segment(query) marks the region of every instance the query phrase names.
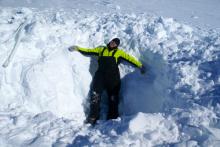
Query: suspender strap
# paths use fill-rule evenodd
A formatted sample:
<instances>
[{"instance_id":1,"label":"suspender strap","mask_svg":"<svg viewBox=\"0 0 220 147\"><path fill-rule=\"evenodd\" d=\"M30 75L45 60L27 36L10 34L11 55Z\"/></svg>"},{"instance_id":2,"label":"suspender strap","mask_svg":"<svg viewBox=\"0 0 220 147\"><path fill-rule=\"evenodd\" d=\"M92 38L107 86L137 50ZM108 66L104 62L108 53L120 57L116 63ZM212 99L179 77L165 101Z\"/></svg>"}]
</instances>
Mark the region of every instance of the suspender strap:
<instances>
[{"instance_id":1,"label":"suspender strap","mask_svg":"<svg viewBox=\"0 0 220 147\"><path fill-rule=\"evenodd\" d=\"M101 56L103 56L104 52L106 48L107 47L104 47L100 55Z\"/></svg>"},{"instance_id":2,"label":"suspender strap","mask_svg":"<svg viewBox=\"0 0 220 147\"><path fill-rule=\"evenodd\" d=\"M112 54L112 57L114 57L114 56L117 51L117 49L115 49Z\"/></svg>"}]
</instances>

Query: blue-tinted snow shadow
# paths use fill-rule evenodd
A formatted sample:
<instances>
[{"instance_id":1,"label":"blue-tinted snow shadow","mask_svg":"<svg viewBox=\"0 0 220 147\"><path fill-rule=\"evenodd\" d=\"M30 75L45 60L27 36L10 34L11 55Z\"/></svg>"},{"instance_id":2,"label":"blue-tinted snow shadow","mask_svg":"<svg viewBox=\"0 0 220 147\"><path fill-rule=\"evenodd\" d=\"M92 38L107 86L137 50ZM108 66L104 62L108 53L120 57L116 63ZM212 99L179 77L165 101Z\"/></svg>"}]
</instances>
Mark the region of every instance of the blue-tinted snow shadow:
<instances>
[{"instance_id":1,"label":"blue-tinted snow shadow","mask_svg":"<svg viewBox=\"0 0 220 147\"><path fill-rule=\"evenodd\" d=\"M92 146L92 143L89 141L90 137L86 135L87 136L80 135L78 136L73 140L72 144L69 144L65 147L77 147L88 146Z\"/></svg>"},{"instance_id":2,"label":"blue-tinted snow shadow","mask_svg":"<svg viewBox=\"0 0 220 147\"><path fill-rule=\"evenodd\" d=\"M214 82L214 85L208 90L203 94L201 95L201 99L199 99L198 103L204 106L210 105L213 106L217 106L215 105L220 104L220 85L218 79L219 81L220 71L220 60L218 59L219 60L205 62L200 64L199 68L200 72L200 78L206 81L207 83L211 81Z\"/></svg>"},{"instance_id":3,"label":"blue-tinted snow shadow","mask_svg":"<svg viewBox=\"0 0 220 147\"><path fill-rule=\"evenodd\" d=\"M170 90L174 84L173 85L173 80L171 74L173 74L171 69L168 64L167 61L164 60L161 55L147 50L142 53L142 57L140 58L144 61L143 62L147 69L145 74L141 76L139 69L137 69L133 72L129 73L123 78L122 79L122 87L121 91L122 95L122 101L120 109L122 114L125 115L131 115L135 114L139 112L150 113L160 112L164 112L164 107L165 103L167 103L170 98Z\"/></svg>"}]
</instances>

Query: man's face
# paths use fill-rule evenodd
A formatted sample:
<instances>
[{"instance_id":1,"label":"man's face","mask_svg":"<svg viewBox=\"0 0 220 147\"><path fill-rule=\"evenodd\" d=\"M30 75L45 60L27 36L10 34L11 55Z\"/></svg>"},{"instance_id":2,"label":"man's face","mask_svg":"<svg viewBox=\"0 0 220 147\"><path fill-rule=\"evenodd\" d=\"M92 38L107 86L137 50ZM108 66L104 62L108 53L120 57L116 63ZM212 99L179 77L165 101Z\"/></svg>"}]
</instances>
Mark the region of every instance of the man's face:
<instances>
[{"instance_id":1,"label":"man's face","mask_svg":"<svg viewBox=\"0 0 220 147\"><path fill-rule=\"evenodd\" d=\"M114 41L110 41L110 44L109 44L111 48L116 48L117 46L117 45Z\"/></svg>"}]
</instances>

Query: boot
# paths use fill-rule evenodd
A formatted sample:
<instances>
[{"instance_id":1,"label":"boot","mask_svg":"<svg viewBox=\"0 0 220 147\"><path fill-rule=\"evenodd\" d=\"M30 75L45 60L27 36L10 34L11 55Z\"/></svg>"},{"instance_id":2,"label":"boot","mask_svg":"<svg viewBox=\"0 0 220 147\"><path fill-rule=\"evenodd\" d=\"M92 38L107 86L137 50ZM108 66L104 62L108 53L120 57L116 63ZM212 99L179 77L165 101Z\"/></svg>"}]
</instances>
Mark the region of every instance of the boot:
<instances>
[{"instance_id":1,"label":"boot","mask_svg":"<svg viewBox=\"0 0 220 147\"><path fill-rule=\"evenodd\" d=\"M100 103L100 98L101 100L100 94L96 93L97 92L92 92L90 107L90 112L86 122L91 124L94 125L98 119L99 117L100 105L99 107Z\"/></svg>"}]
</instances>

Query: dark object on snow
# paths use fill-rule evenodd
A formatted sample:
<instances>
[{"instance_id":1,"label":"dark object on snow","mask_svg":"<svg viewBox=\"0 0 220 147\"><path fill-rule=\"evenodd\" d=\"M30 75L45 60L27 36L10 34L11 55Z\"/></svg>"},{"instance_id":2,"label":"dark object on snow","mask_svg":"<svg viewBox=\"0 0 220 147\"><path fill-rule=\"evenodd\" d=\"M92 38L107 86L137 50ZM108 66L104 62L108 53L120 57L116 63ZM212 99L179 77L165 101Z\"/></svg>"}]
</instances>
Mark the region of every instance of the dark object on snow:
<instances>
[{"instance_id":1,"label":"dark object on snow","mask_svg":"<svg viewBox=\"0 0 220 147\"><path fill-rule=\"evenodd\" d=\"M143 64L141 68L140 67L141 74L145 74L146 72L146 68Z\"/></svg>"},{"instance_id":2,"label":"dark object on snow","mask_svg":"<svg viewBox=\"0 0 220 147\"><path fill-rule=\"evenodd\" d=\"M67 49L71 52L77 50L77 46L71 46Z\"/></svg>"},{"instance_id":3,"label":"dark object on snow","mask_svg":"<svg viewBox=\"0 0 220 147\"><path fill-rule=\"evenodd\" d=\"M85 122L85 123L90 124L93 126L94 126L97 120L96 118L88 117Z\"/></svg>"}]
</instances>

